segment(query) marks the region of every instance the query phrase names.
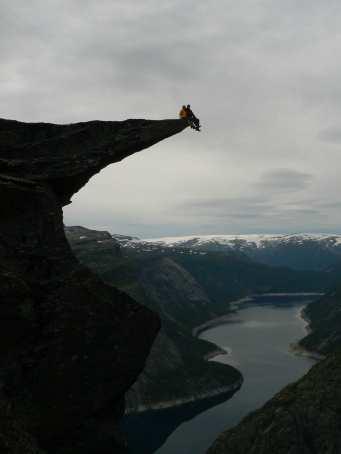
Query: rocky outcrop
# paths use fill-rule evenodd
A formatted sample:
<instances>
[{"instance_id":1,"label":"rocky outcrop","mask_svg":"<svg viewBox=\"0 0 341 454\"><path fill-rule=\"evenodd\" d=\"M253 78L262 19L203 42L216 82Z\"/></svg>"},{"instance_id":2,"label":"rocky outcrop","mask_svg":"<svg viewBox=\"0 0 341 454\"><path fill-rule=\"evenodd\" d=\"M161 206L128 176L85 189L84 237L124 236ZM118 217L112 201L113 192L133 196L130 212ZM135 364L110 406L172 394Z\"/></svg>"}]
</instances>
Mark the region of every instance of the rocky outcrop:
<instances>
[{"instance_id":1,"label":"rocky outcrop","mask_svg":"<svg viewBox=\"0 0 341 454\"><path fill-rule=\"evenodd\" d=\"M74 193L84 186L91 177L109 164L120 161L128 156L151 146L158 142L184 130L188 125L184 120L162 120L158 121L133 119L120 122L104 121L94 121L63 125L59 125L43 123L23 123L11 120L0 119L0 173L48 184L62 205L67 204Z\"/></svg>"},{"instance_id":2,"label":"rocky outcrop","mask_svg":"<svg viewBox=\"0 0 341 454\"><path fill-rule=\"evenodd\" d=\"M104 167L185 129L187 125L181 120L150 121L144 120L128 120L124 122L91 122L69 125L29 124L8 120L0 120L0 188L2 196L0 235L0 450L4 453L31 452L66 453L111 453L124 451L124 443L115 427L124 410L124 395L143 368L149 351L160 326L159 318L150 310L141 306L126 294L108 285L76 260L66 240L63 227L62 206L96 173Z\"/></svg>"},{"instance_id":3,"label":"rocky outcrop","mask_svg":"<svg viewBox=\"0 0 341 454\"><path fill-rule=\"evenodd\" d=\"M341 452L341 358L340 354L335 354L315 366L299 381L286 387L272 399L262 408L250 414L238 425L222 434L208 452L208 454L296 454L336 454Z\"/></svg>"}]
</instances>

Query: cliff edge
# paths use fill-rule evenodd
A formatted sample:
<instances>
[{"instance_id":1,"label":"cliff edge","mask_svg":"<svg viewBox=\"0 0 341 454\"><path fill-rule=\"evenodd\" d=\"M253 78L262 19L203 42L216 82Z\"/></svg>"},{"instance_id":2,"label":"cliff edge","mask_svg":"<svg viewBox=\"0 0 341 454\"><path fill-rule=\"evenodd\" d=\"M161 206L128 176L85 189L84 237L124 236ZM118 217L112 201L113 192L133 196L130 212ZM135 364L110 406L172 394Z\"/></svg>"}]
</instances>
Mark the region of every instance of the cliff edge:
<instances>
[{"instance_id":1,"label":"cliff edge","mask_svg":"<svg viewBox=\"0 0 341 454\"><path fill-rule=\"evenodd\" d=\"M124 452L125 444L116 428L117 421L122 417L124 409L124 394L134 382L141 371L160 326L159 317L122 292L107 284L76 260L66 240L63 225L62 206L96 173L106 166L186 129L187 125L183 120L129 120L121 122L104 122L96 121L66 125L39 123L32 124L0 119L0 187L2 198L2 211L0 229L0 451L4 453L94 453L99 454Z\"/></svg>"}]
</instances>

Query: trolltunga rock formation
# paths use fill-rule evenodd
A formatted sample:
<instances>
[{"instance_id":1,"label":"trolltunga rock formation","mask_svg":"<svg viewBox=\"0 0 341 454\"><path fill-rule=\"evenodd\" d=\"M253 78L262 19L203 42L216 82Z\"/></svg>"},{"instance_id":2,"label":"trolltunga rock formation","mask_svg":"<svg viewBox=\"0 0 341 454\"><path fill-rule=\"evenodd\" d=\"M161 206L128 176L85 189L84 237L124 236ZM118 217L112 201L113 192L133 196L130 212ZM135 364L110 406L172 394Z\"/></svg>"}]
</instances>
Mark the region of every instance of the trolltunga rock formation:
<instances>
[{"instance_id":1,"label":"trolltunga rock formation","mask_svg":"<svg viewBox=\"0 0 341 454\"><path fill-rule=\"evenodd\" d=\"M97 121L67 125L36 123L32 124L0 119L0 185L1 203L0 238L0 453L66 453L99 454L124 452L125 443L117 430L117 422L124 412L124 395L141 371L160 326L158 316L115 288L104 284L99 278L76 260L65 238L63 226L62 206L95 174L106 166L154 144L185 129L188 125L182 120L101 122Z\"/></svg>"}]
</instances>

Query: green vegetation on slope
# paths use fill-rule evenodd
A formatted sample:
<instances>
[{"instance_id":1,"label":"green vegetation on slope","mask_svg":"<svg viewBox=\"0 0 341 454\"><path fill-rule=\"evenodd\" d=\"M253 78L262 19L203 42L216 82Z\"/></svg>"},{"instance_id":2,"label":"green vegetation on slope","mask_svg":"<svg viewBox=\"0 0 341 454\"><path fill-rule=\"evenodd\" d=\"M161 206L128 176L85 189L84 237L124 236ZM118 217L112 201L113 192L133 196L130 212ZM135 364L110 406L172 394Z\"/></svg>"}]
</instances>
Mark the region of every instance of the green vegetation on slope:
<instances>
[{"instance_id":1,"label":"green vegetation on slope","mask_svg":"<svg viewBox=\"0 0 341 454\"><path fill-rule=\"evenodd\" d=\"M66 228L66 232L73 249L79 260L97 272L106 282L116 286L127 293L137 301L158 312L162 319L162 329L153 347L145 369L127 396L127 409L133 411L154 408L167 402L171 404L189 401L195 398L208 397L212 392L234 386L241 381L241 374L232 367L205 361L205 357L218 349L215 345L192 336L192 328L217 315L214 311L212 302L206 293L189 272L171 258L157 255L124 256L115 242L107 232L97 232L77 227L72 229Z\"/></svg>"},{"instance_id":2,"label":"green vegetation on slope","mask_svg":"<svg viewBox=\"0 0 341 454\"><path fill-rule=\"evenodd\" d=\"M207 454L288 454L337 454L341 452L341 428L340 424L341 416L341 286L338 287L318 300L311 303L305 308L304 314L310 322L310 333L298 343L306 349L329 355L326 359L315 366L301 379L295 383L286 387L260 409L252 413L242 420L237 426L222 433Z\"/></svg>"},{"instance_id":3,"label":"green vegetation on slope","mask_svg":"<svg viewBox=\"0 0 341 454\"><path fill-rule=\"evenodd\" d=\"M175 256L175 260L189 271L216 303L216 310L222 309L221 306L222 302L253 293L282 292L298 292L302 291L315 292L320 292L330 287L334 282L335 278L334 274L315 271L298 271L287 268L273 267L257 263L240 257L227 255L223 253L208 253L205 255L191 255L179 254Z\"/></svg>"},{"instance_id":4,"label":"green vegetation on slope","mask_svg":"<svg viewBox=\"0 0 341 454\"><path fill-rule=\"evenodd\" d=\"M121 248L109 233L93 231L79 227L66 228L67 235L75 253L80 261L96 271L105 281L118 287L139 302L159 313L162 319L163 328L153 347L146 368L128 395L128 406L131 410L154 407L163 402L170 401L185 400L231 384L241 377L232 367L205 361L204 357L211 354L216 350L216 346L205 341L193 338L191 332L193 328L208 320L225 313L229 311L229 301L251 293L276 292L321 291L333 282L334 276L330 273L307 271L296 271L285 268L276 268L254 262L241 254L233 253L209 252L202 254L193 254L188 250L163 250L154 249L150 252Z\"/></svg>"},{"instance_id":5,"label":"green vegetation on slope","mask_svg":"<svg viewBox=\"0 0 341 454\"><path fill-rule=\"evenodd\" d=\"M250 414L235 427L223 433L209 450L207 454L331 454L341 453L341 354L331 356L315 366L299 381L286 387L260 409Z\"/></svg>"},{"instance_id":6,"label":"green vegetation on slope","mask_svg":"<svg viewBox=\"0 0 341 454\"><path fill-rule=\"evenodd\" d=\"M339 286L334 291L330 292L319 300L308 305L303 313L309 321L310 333L300 341L300 345L308 350L316 351L322 354L326 354L341 351L341 286Z\"/></svg>"}]
</instances>

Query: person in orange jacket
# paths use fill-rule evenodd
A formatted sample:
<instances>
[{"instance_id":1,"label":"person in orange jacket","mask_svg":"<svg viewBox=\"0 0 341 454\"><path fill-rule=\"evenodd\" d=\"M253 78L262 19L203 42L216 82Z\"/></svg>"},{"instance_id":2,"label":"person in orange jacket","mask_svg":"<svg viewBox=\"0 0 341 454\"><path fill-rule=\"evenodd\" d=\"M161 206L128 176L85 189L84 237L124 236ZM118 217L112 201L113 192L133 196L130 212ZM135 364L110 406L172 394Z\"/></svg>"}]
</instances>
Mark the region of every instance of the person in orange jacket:
<instances>
[{"instance_id":1,"label":"person in orange jacket","mask_svg":"<svg viewBox=\"0 0 341 454\"><path fill-rule=\"evenodd\" d=\"M188 121L188 123L192 129L194 129L198 131L200 131L200 123L199 119L195 116L190 107L190 105L185 106L183 104L182 108L179 113L179 117Z\"/></svg>"},{"instance_id":2,"label":"person in orange jacket","mask_svg":"<svg viewBox=\"0 0 341 454\"><path fill-rule=\"evenodd\" d=\"M183 104L182 108L179 113L179 117L182 119L187 119L189 117L189 113L186 106L184 105Z\"/></svg>"}]
</instances>

